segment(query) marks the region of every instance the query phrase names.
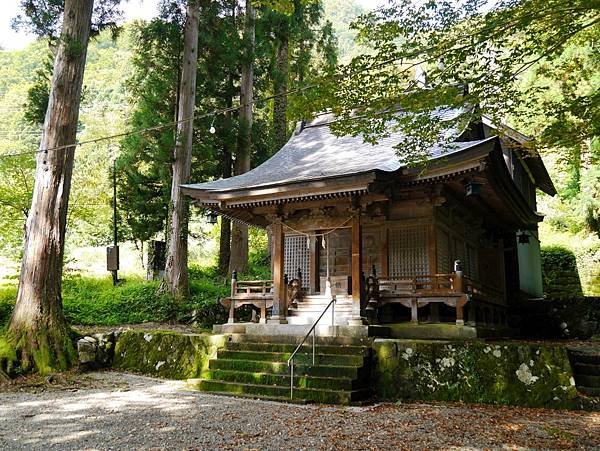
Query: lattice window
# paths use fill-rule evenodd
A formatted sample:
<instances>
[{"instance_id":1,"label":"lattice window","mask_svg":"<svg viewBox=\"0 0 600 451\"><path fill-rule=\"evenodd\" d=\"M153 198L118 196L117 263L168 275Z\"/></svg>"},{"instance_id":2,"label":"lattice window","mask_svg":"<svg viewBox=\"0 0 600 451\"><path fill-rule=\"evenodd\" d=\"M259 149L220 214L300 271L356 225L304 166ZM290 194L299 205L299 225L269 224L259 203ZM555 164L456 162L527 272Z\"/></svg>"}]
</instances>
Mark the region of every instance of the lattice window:
<instances>
[{"instance_id":1,"label":"lattice window","mask_svg":"<svg viewBox=\"0 0 600 451\"><path fill-rule=\"evenodd\" d=\"M429 274L429 264L427 240L428 232L427 227L419 226L393 229L389 230L389 271L390 277L406 277Z\"/></svg>"},{"instance_id":2,"label":"lattice window","mask_svg":"<svg viewBox=\"0 0 600 451\"><path fill-rule=\"evenodd\" d=\"M296 279L298 268L300 268L302 275L302 285L305 290L310 286L309 261L309 251L307 243L307 237L302 235L285 235L284 262L284 273L288 275L289 280Z\"/></svg>"},{"instance_id":3,"label":"lattice window","mask_svg":"<svg viewBox=\"0 0 600 451\"><path fill-rule=\"evenodd\" d=\"M466 261L464 266L464 270L467 276L475 280L479 280L479 267L478 250L474 246L467 244Z\"/></svg>"},{"instance_id":4,"label":"lattice window","mask_svg":"<svg viewBox=\"0 0 600 451\"><path fill-rule=\"evenodd\" d=\"M450 239L448 233L438 228L437 233L437 261L438 267L437 272L443 274L447 274L453 271L453 265L451 261L450 254Z\"/></svg>"},{"instance_id":5,"label":"lattice window","mask_svg":"<svg viewBox=\"0 0 600 451\"><path fill-rule=\"evenodd\" d=\"M382 266L381 263L381 230L367 230L363 229L362 234L362 267L365 274L367 275L371 274L373 265L374 266L377 274L381 275Z\"/></svg>"}]
</instances>

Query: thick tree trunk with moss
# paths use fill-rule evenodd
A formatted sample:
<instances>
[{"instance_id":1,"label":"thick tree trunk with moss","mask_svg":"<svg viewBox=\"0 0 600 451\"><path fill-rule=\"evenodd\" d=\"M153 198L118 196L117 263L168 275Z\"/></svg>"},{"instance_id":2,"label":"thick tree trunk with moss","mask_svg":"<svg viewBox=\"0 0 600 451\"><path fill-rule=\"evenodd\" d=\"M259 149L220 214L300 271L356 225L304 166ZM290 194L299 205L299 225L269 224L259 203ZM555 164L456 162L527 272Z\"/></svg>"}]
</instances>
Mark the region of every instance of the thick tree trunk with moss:
<instances>
[{"instance_id":1,"label":"thick tree trunk with moss","mask_svg":"<svg viewBox=\"0 0 600 451\"><path fill-rule=\"evenodd\" d=\"M196 83L198 48L198 25L199 5L197 0L188 0L186 21L184 35L183 65L179 93L178 122L176 142L172 167L172 182L170 208L171 214L169 224L169 242L166 262L165 277L161 286L161 290L172 294L177 301L189 297L188 244L189 203L180 190L180 185L188 183L190 178L193 137L193 120L195 105Z\"/></svg>"},{"instance_id":2,"label":"thick tree trunk with moss","mask_svg":"<svg viewBox=\"0 0 600 451\"><path fill-rule=\"evenodd\" d=\"M93 0L66 0L60 41L55 61L50 96L40 148L37 158L33 198L26 225L25 244L16 303L9 325L9 341L16 349L16 356L24 370L36 370L41 373L66 369L72 362L75 355L62 307L61 286L67 213L75 151L75 147L63 147L75 142L82 86L93 6Z\"/></svg>"},{"instance_id":3,"label":"thick tree trunk with moss","mask_svg":"<svg viewBox=\"0 0 600 451\"><path fill-rule=\"evenodd\" d=\"M253 118L252 114L253 90L253 65L255 41L255 11L250 0L246 0L246 17L244 35L245 46L244 59L242 63L242 68L240 92L240 130L238 148L234 168L235 175L242 174L250 170L250 162L252 142L252 126ZM234 270L242 273L248 270L248 229L247 225L237 222L232 223L231 242L230 273Z\"/></svg>"}]
</instances>

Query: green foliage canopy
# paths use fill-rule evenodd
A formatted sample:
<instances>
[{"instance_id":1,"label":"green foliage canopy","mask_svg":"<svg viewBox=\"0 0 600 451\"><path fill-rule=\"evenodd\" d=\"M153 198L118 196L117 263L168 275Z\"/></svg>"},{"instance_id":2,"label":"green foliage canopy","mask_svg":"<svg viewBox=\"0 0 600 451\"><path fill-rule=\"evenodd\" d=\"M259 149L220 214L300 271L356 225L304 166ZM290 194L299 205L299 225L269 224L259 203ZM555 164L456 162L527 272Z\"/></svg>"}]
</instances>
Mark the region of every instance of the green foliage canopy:
<instances>
[{"instance_id":1,"label":"green foliage canopy","mask_svg":"<svg viewBox=\"0 0 600 451\"><path fill-rule=\"evenodd\" d=\"M477 0L414 2L410 0L396 0L390 5L362 16L352 25L357 29L359 42L370 47L370 52L356 57L347 65L340 68L339 77L325 81L315 97L326 98L330 106L340 119L336 127L338 133L364 133L368 141L386 134L391 122L411 136L399 146L405 157L420 159L433 142L438 141L447 124L439 120L431 113L441 107L461 108L462 114L453 122L460 127L474 114L484 114L500 125L508 116L515 122L544 116L548 121L536 135L532 145L565 147L580 146L598 134L598 115L597 50L584 69L580 59L568 57L569 45L593 47L600 36L600 2L596 0ZM561 97L543 98L548 86L522 84L523 74L535 67L547 77L561 81ZM426 69L426 80L417 81L414 77L417 66ZM397 116L394 112L400 109L413 114ZM566 58L550 69L547 64ZM357 118L357 108L363 115Z\"/></svg>"}]
</instances>

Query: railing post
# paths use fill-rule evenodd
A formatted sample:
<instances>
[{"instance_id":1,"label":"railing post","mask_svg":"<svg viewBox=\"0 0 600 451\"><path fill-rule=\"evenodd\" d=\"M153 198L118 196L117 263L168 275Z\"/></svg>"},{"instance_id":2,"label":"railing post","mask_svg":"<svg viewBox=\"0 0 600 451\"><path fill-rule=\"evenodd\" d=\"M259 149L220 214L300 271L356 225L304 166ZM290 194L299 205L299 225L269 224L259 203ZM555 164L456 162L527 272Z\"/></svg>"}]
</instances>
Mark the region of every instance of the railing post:
<instances>
[{"instance_id":1,"label":"railing post","mask_svg":"<svg viewBox=\"0 0 600 451\"><path fill-rule=\"evenodd\" d=\"M460 293L464 292L463 285L463 277L462 264L460 260L456 260L454 263L454 271L455 275L454 286L454 291Z\"/></svg>"},{"instance_id":2,"label":"railing post","mask_svg":"<svg viewBox=\"0 0 600 451\"><path fill-rule=\"evenodd\" d=\"M312 341L312 364L315 365L315 348L316 332L316 328L317 327L313 328Z\"/></svg>"},{"instance_id":3,"label":"railing post","mask_svg":"<svg viewBox=\"0 0 600 451\"><path fill-rule=\"evenodd\" d=\"M292 359L290 367L290 398L293 399L293 389L294 371L294 363Z\"/></svg>"},{"instance_id":4,"label":"railing post","mask_svg":"<svg viewBox=\"0 0 600 451\"><path fill-rule=\"evenodd\" d=\"M234 269L232 272L231 286L230 307L228 323L235 323L235 297L237 293L237 271Z\"/></svg>"},{"instance_id":5,"label":"railing post","mask_svg":"<svg viewBox=\"0 0 600 451\"><path fill-rule=\"evenodd\" d=\"M289 295L289 279L287 274L284 274L283 278L283 282L285 287L285 292L284 290L285 296L285 300L286 310L288 307L290 302Z\"/></svg>"},{"instance_id":6,"label":"railing post","mask_svg":"<svg viewBox=\"0 0 600 451\"><path fill-rule=\"evenodd\" d=\"M335 298L331 300L333 301L332 305L332 327L336 326L335 325L335 305L336 301Z\"/></svg>"},{"instance_id":7,"label":"railing post","mask_svg":"<svg viewBox=\"0 0 600 451\"><path fill-rule=\"evenodd\" d=\"M463 277L462 264L460 260L456 260L454 264L455 279L454 284L454 291L460 293L465 293ZM456 325L464 325L464 307L467 301L469 295L465 295L456 301Z\"/></svg>"}]
</instances>

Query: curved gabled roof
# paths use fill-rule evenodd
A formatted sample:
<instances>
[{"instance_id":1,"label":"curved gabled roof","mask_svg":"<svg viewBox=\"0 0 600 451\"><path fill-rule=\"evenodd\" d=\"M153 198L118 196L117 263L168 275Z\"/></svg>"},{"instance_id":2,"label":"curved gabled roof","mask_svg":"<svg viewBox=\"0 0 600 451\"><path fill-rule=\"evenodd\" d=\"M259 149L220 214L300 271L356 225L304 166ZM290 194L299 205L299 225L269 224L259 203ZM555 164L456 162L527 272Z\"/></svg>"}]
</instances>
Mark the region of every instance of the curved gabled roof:
<instances>
[{"instance_id":1,"label":"curved gabled roof","mask_svg":"<svg viewBox=\"0 0 600 451\"><path fill-rule=\"evenodd\" d=\"M186 190L216 192L223 192L318 180L359 174L374 171L393 172L403 167L395 147L405 137L400 132L394 131L373 145L364 141L362 136L337 136L332 133L329 126L334 117L330 114L321 116L295 134L291 138L276 154L259 166L242 175L198 184L182 185ZM437 159L478 145L493 138L481 140L436 145L429 151L430 159ZM457 111L447 110L440 114L450 119Z\"/></svg>"}]
</instances>

